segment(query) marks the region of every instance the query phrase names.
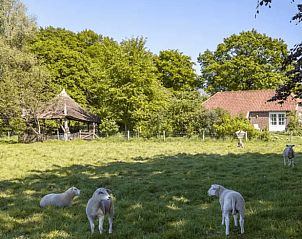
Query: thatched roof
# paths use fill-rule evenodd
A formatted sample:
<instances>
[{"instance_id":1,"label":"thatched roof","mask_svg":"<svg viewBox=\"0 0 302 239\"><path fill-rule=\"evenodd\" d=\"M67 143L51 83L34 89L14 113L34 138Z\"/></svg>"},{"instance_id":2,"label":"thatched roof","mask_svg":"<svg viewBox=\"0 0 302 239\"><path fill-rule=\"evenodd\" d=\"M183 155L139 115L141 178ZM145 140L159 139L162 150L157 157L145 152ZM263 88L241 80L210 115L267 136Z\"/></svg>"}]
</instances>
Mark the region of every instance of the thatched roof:
<instances>
[{"instance_id":1,"label":"thatched roof","mask_svg":"<svg viewBox=\"0 0 302 239\"><path fill-rule=\"evenodd\" d=\"M63 89L61 93L52 99L39 111L38 115L38 119L63 119L65 118L71 120L86 122L93 122L98 123L100 120L95 116L87 112L77 103L68 95L64 89Z\"/></svg>"}]
</instances>

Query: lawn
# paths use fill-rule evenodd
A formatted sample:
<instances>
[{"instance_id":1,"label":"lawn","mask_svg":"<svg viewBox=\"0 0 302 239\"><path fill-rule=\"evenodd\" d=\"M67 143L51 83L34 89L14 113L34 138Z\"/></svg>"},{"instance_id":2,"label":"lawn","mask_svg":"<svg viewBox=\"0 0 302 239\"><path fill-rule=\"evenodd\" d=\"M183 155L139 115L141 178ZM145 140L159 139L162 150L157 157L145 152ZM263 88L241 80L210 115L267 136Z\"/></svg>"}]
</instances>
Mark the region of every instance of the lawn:
<instances>
[{"instance_id":1,"label":"lawn","mask_svg":"<svg viewBox=\"0 0 302 239\"><path fill-rule=\"evenodd\" d=\"M173 140L169 139L165 142L136 140L126 141L118 139L112 140L56 142L57 141L28 144L18 144L0 141L0 239L8 239L73 238L78 239L90 238L153 239L157 238L168 239L225 238L225 228L221 224L221 214L218 198L207 197L207 191L212 183L217 183L241 192L246 202L245 235L240 235L239 228L234 228L232 220L229 238L267 239L272 238L302 238L302 165L299 153L302 143L302 139L296 138L292 139L297 153L295 168L283 167L282 151L289 139L284 138L269 142L251 141L246 143L245 148L236 148L236 141L208 141L181 139ZM115 216L112 235L108 235L108 220L104 222L105 232L101 237L97 231L91 236L85 212L86 203L97 187L107 187L113 191L115 206ZM39 208L40 198L47 193L64 191L73 185L81 189L81 194L69 208Z\"/></svg>"}]
</instances>

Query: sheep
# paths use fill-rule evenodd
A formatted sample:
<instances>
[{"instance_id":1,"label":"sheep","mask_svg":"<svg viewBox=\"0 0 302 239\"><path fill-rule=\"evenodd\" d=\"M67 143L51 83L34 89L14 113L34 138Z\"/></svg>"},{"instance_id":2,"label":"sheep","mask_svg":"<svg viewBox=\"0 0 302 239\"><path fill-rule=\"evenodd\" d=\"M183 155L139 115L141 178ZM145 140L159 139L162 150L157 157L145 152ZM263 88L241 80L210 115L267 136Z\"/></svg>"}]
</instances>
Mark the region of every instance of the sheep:
<instances>
[{"instance_id":1,"label":"sheep","mask_svg":"<svg viewBox=\"0 0 302 239\"><path fill-rule=\"evenodd\" d=\"M112 233L112 229L113 217L114 213L113 202L110 195L111 191L110 189L102 188L98 188L93 194L91 198L88 201L86 208L86 214L90 225L91 233L92 235L95 227L94 223L94 219L98 217L99 223L99 231L101 235L103 232L103 224L105 216L108 215L109 225L109 231L110 235Z\"/></svg>"},{"instance_id":2,"label":"sheep","mask_svg":"<svg viewBox=\"0 0 302 239\"><path fill-rule=\"evenodd\" d=\"M62 193L54 194L55 193L45 195L40 201L40 205L41 207L45 207L49 205L55 205L53 206L63 207L70 206L72 203L73 198L80 195L80 191L79 189L75 187L72 187Z\"/></svg>"},{"instance_id":3,"label":"sheep","mask_svg":"<svg viewBox=\"0 0 302 239\"><path fill-rule=\"evenodd\" d=\"M226 235L229 235L229 222L230 224L229 214L232 213L234 218L234 223L237 228L238 224L237 220L238 216L237 213L239 213L240 217L239 223L240 221L241 234L245 233L244 232L244 224L245 206L245 202L241 194L238 192L224 188L223 186L216 184L212 184L209 190L208 191L208 195L211 196L218 196L221 207L222 213L222 224L223 226L225 222L226 228L226 232L225 230Z\"/></svg>"},{"instance_id":4,"label":"sheep","mask_svg":"<svg viewBox=\"0 0 302 239\"><path fill-rule=\"evenodd\" d=\"M286 166L287 163L288 164L288 166L290 166L294 167L294 160L295 154L293 148L296 145L286 145L286 147L283 152L284 166ZM288 162L286 163L286 160Z\"/></svg>"}]
</instances>

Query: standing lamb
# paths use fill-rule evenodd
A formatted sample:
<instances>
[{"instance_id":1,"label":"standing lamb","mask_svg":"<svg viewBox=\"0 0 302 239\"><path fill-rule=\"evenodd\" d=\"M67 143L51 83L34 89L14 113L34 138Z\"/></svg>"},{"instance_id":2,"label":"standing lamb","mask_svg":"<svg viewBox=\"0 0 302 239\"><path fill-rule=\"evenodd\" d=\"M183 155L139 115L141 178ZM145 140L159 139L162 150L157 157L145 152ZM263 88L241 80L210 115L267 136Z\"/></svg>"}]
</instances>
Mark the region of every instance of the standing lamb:
<instances>
[{"instance_id":1,"label":"standing lamb","mask_svg":"<svg viewBox=\"0 0 302 239\"><path fill-rule=\"evenodd\" d=\"M288 164L288 166L290 166L294 167L294 160L295 154L293 148L296 145L286 145L286 147L283 152L284 166L286 166L287 163ZM288 162L286 163L286 160Z\"/></svg>"},{"instance_id":2,"label":"standing lamb","mask_svg":"<svg viewBox=\"0 0 302 239\"><path fill-rule=\"evenodd\" d=\"M229 235L229 225L230 223L229 214L232 213L234 218L234 222L235 226L239 226L238 225L237 219L238 217L237 213L239 213L240 217L239 223L240 221L241 234L245 233L244 232L244 224L245 206L245 202L241 194L238 192L224 188L223 186L215 184L213 184L208 191L208 195L211 196L218 196L221 207L222 213L222 224L223 226L225 222L226 228L226 232L225 230L226 235Z\"/></svg>"},{"instance_id":3,"label":"standing lamb","mask_svg":"<svg viewBox=\"0 0 302 239\"><path fill-rule=\"evenodd\" d=\"M91 233L91 235L94 231L95 226L94 223L94 219L98 217L99 223L99 231L101 235L103 231L103 224L105 216L108 215L109 225L109 233L112 233L112 227L114 211L113 207L113 203L110 195L111 191L110 189L102 188L98 188L93 194L91 198L88 201L86 208L86 214L90 225Z\"/></svg>"},{"instance_id":4,"label":"standing lamb","mask_svg":"<svg viewBox=\"0 0 302 239\"><path fill-rule=\"evenodd\" d=\"M80 195L80 191L79 189L75 187L72 187L70 188L64 192L63 193L55 194L54 193L45 195L42 199L41 198L40 205L41 207L45 207L49 205L52 205L60 207L70 206L72 203L73 198Z\"/></svg>"}]
</instances>

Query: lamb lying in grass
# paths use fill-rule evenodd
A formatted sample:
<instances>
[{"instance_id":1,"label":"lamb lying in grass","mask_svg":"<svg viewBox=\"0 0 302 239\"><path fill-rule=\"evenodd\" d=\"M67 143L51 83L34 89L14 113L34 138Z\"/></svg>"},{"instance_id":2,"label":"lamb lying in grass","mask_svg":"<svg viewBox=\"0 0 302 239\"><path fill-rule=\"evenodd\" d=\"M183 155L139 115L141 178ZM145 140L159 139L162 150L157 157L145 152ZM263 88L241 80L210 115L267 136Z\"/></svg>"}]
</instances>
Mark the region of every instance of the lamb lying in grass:
<instances>
[{"instance_id":1,"label":"lamb lying in grass","mask_svg":"<svg viewBox=\"0 0 302 239\"><path fill-rule=\"evenodd\" d=\"M225 230L226 235L229 235L229 225L230 223L229 214L232 213L234 218L234 222L235 226L238 226L237 217L238 217L237 213L239 213L240 217L239 223L240 221L241 234L245 233L244 232L244 222L245 206L245 202L241 194L238 192L224 188L223 186L215 184L213 184L208 191L208 195L211 196L218 196L221 207L222 213L222 224L223 226L225 222L226 228L226 232Z\"/></svg>"},{"instance_id":2,"label":"lamb lying in grass","mask_svg":"<svg viewBox=\"0 0 302 239\"><path fill-rule=\"evenodd\" d=\"M54 194L55 193L45 195L40 201L40 205L41 207L45 207L49 205L52 205L60 207L70 206L72 203L73 198L80 195L80 190L75 187L72 187L62 193Z\"/></svg>"},{"instance_id":3,"label":"lamb lying in grass","mask_svg":"<svg viewBox=\"0 0 302 239\"><path fill-rule=\"evenodd\" d=\"M99 223L99 231L101 235L103 231L103 224L105 216L108 215L109 223L109 233L112 233L113 213L114 215L113 207L113 203L110 195L111 191L110 189L102 188L98 188L93 194L91 198L88 201L86 208L86 214L90 225L91 233L91 235L94 231L95 226L94 223L94 219L98 217Z\"/></svg>"},{"instance_id":4,"label":"lamb lying in grass","mask_svg":"<svg viewBox=\"0 0 302 239\"><path fill-rule=\"evenodd\" d=\"M294 158L295 156L293 148L296 145L286 145L286 147L283 152L284 165L285 167L288 163L288 166L290 166L294 167Z\"/></svg>"}]
</instances>

